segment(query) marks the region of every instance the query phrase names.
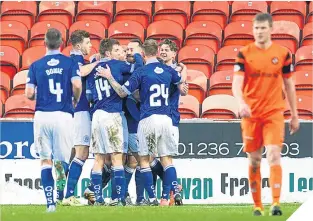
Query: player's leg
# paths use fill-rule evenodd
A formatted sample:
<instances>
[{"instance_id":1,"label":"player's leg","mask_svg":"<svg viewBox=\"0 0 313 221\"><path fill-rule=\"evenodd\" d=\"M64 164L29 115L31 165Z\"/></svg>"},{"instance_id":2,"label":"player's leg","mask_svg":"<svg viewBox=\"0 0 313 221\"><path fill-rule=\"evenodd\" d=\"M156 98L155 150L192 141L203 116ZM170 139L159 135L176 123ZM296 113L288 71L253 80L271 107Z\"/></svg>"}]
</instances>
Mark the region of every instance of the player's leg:
<instances>
[{"instance_id":1,"label":"player's leg","mask_svg":"<svg viewBox=\"0 0 313 221\"><path fill-rule=\"evenodd\" d=\"M267 158L270 168L270 184L272 192L272 204L270 212L270 215L277 216L282 216L282 211L280 207L280 198L282 183L282 178L281 155L282 145L284 138L284 117L279 111L278 113L272 114L269 118L264 120L263 134L264 144L267 149Z\"/></svg>"},{"instance_id":2,"label":"player's leg","mask_svg":"<svg viewBox=\"0 0 313 221\"><path fill-rule=\"evenodd\" d=\"M57 204L61 204L64 197L64 191L66 184L66 175L68 171L68 164L65 162L58 161L54 161L55 174L56 180L56 187L57 193L56 202Z\"/></svg>"},{"instance_id":3,"label":"player's leg","mask_svg":"<svg viewBox=\"0 0 313 221\"><path fill-rule=\"evenodd\" d=\"M132 205L132 203L128 190L129 185L132 177L135 171L138 164L136 159L132 154L128 154L126 164L124 167L125 171L125 183L126 181L125 190L125 199L126 205Z\"/></svg>"},{"instance_id":4,"label":"player's leg","mask_svg":"<svg viewBox=\"0 0 313 221\"><path fill-rule=\"evenodd\" d=\"M153 156L150 156L150 165L152 172L153 178L153 182L154 186L156 186L157 178L158 176L163 182L164 169L161 163L158 159Z\"/></svg>"}]
</instances>

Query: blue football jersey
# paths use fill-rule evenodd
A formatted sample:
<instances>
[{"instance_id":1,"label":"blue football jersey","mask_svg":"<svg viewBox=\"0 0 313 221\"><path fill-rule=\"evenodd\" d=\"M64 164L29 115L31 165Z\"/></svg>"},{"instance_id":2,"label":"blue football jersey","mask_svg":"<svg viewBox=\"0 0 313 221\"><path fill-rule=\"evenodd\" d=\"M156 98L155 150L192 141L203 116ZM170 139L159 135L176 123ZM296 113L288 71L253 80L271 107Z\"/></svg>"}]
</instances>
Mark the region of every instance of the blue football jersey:
<instances>
[{"instance_id":1,"label":"blue football jersey","mask_svg":"<svg viewBox=\"0 0 313 221\"><path fill-rule=\"evenodd\" d=\"M137 133L138 126L140 118L140 103L135 100L132 96L128 96L128 97L124 99L124 103L125 107L124 109L125 115L127 121L128 131L130 133Z\"/></svg>"},{"instance_id":2,"label":"blue football jersey","mask_svg":"<svg viewBox=\"0 0 313 221\"><path fill-rule=\"evenodd\" d=\"M173 126L179 126L180 118L180 114L178 109L179 105L180 92L176 84L171 84L170 89L169 101L171 110L171 115ZM174 69L178 68L177 67L177 63L173 63L170 67L171 67Z\"/></svg>"},{"instance_id":3,"label":"blue football jersey","mask_svg":"<svg viewBox=\"0 0 313 221\"><path fill-rule=\"evenodd\" d=\"M28 87L37 87L36 111L43 111L47 112L60 111L71 113L73 113L72 97L73 95L72 89L72 85L71 81L75 79L81 79L79 71L79 67L77 63L73 59L62 54L58 50L54 50L48 52L44 57L38 60L31 64L28 74L27 83Z\"/></svg>"},{"instance_id":4,"label":"blue football jersey","mask_svg":"<svg viewBox=\"0 0 313 221\"><path fill-rule=\"evenodd\" d=\"M172 68L166 65L161 63L156 59L151 59L147 61L146 65L136 70L129 79L123 86L124 91L129 95L137 89L139 89L141 103L140 112L140 120L150 116L154 114L166 115L171 117L170 113L169 98L169 89L171 84L177 84L181 82L181 77L179 73Z\"/></svg>"},{"instance_id":5,"label":"blue football jersey","mask_svg":"<svg viewBox=\"0 0 313 221\"><path fill-rule=\"evenodd\" d=\"M87 99L86 92L87 88L86 87L87 81L87 77L83 77L81 78L82 82L82 91L80 99L75 109L75 112L84 111L88 111L90 110L89 103ZM79 67L85 65L85 61L83 55L80 51L71 51L70 54L71 58L75 61L77 62Z\"/></svg>"}]
</instances>

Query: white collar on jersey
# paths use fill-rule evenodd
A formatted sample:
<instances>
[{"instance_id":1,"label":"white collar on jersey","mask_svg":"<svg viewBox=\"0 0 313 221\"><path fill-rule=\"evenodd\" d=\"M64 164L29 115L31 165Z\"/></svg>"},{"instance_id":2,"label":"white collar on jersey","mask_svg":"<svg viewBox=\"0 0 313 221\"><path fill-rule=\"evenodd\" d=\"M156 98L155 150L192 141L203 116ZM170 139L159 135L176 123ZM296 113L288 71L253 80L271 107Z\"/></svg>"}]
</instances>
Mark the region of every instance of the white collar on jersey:
<instances>
[{"instance_id":1,"label":"white collar on jersey","mask_svg":"<svg viewBox=\"0 0 313 221\"><path fill-rule=\"evenodd\" d=\"M61 54L60 50L47 50L46 54L44 55L52 55Z\"/></svg>"},{"instance_id":2,"label":"white collar on jersey","mask_svg":"<svg viewBox=\"0 0 313 221\"><path fill-rule=\"evenodd\" d=\"M147 65L151 63L161 63L156 59L158 58L155 57L147 59L145 66L146 65Z\"/></svg>"},{"instance_id":3,"label":"white collar on jersey","mask_svg":"<svg viewBox=\"0 0 313 221\"><path fill-rule=\"evenodd\" d=\"M98 61L102 62L106 62L112 59L109 59L111 58L105 57L103 58L102 58Z\"/></svg>"},{"instance_id":4,"label":"white collar on jersey","mask_svg":"<svg viewBox=\"0 0 313 221\"><path fill-rule=\"evenodd\" d=\"M176 64L178 63L174 61L170 66L171 67L174 69L176 69L178 64Z\"/></svg>"},{"instance_id":5,"label":"white collar on jersey","mask_svg":"<svg viewBox=\"0 0 313 221\"><path fill-rule=\"evenodd\" d=\"M83 53L79 50L76 50L72 49L70 52L70 55L82 55L83 57Z\"/></svg>"}]
</instances>

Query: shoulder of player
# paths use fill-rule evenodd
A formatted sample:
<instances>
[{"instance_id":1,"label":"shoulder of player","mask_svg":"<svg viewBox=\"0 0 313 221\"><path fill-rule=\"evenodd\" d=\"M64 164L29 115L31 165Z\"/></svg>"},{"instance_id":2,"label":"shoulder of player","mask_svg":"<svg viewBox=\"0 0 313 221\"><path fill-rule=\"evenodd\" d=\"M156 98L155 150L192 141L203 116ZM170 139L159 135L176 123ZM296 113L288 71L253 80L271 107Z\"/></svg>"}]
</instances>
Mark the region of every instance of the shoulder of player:
<instances>
[{"instance_id":1,"label":"shoulder of player","mask_svg":"<svg viewBox=\"0 0 313 221\"><path fill-rule=\"evenodd\" d=\"M273 51L281 53L283 57L288 57L286 56L290 55L290 51L285 47L283 46L273 42L272 44L273 44L274 49Z\"/></svg>"},{"instance_id":2,"label":"shoulder of player","mask_svg":"<svg viewBox=\"0 0 313 221\"><path fill-rule=\"evenodd\" d=\"M238 56L242 58L243 60L247 54L252 52L253 53L255 49L255 47L254 43L251 43L247 45L242 47L242 48L239 49Z\"/></svg>"}]
</instances>

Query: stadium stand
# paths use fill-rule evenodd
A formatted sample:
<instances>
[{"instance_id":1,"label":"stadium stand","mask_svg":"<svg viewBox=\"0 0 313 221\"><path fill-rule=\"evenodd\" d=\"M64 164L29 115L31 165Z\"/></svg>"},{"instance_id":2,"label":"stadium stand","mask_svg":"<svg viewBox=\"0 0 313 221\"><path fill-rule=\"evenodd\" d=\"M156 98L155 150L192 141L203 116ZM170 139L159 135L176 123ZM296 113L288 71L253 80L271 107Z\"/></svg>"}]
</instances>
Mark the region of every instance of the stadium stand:
<instances>
[{"instance_id":1,"label":"stadium stand","mask_svg":"<svg viewBox=\"0 0 313 221\"><path fill-rule=\"evenodd\" d=\"M299 116L300 119L309 120L313 120L312 103L312 97L306 96L297 96L297 108ZM288 102L287 101L286 109L284 113L285 118L288 119L291 117L290 110Z\"/></svg>"},{"instance_id":2,"label":"stadium stand","mask_svg":"<svg viewBox=\"0 0 313 221\"><path fill-rule=\"evenodd\" d=\"M29 48L25 50L22 56L22 66L21 70L23 70L28 69L31 64L45 55L46 51L46 50L45 46L35 46L30 48Z\"/></svg>"},{"instance_id":3,"label":"stadium stand","mask_svg":"<svg viewBox=\"0 0 313 221\"><path fill-rule=\"evenodd\" d=\"M209 86L208 95L226 94L231 95L232 95L232 86L233 70L228 70L224 71L218 71L214 73L211 77L209 81Z\"/></svg>"},{"instance_id":4,"label":"stadium stand","mask_svg":"<svg viewBox=\"0 0 313 221\"><path fill-rule=\"evenodd\" d=\"M239 51L243 46L237 45L231 45L229 46L225 46L221 48L217 54L217 61L215 67L215 71L232 70L233 70L233 66L235 63L235 59Z\"/></svg>"},{"instance_id":5,"label":"stadium stand","mask_svg":"<svg viewBox=\"0 0 313 221\"><path fill-rule=\"evenodd\" d=\"M197 99L193 96L192 95L188 95L186 96L182 96L180 99L179 105L179 109L181 116L182 119L187 119L198 118L199 116L199 103Z\"/></svg>"},{"instance_id":6,"label":"stadium stand","mask_svg":"<svg viewBox=\"0 0 313 221\"><path fill-rule=\"evenodd\" d=\"M312 71L313 69L313 45L308 45L310 46L304 46L299 48L296 53L295 56L295 70L298 71L303 70Z\"/></svg>"},{"instance_id":7,"label":"stadium stand","mask_svg":"<svg viewBox=\"0 0 313 221\"><path fill-rule=\"evenodd\" d=\"M189 95L191 95L198 99L199 103L202 103L205 97L206 97L207 85L207 78L203 72L194 70L188 70L187 73L187 81L189 85Z\"/></svg>"},{"instance_id":8,"label":"stadium stand","mask_svg":"<svg viewBox=\"0 0 313 221\"><path fill-rule=\"evenodd\" d=\"M0 46L0 58L1 56L0 63L0 69L2 73L4 73L9 76L10 79L13 79L13 77L17 72L19 70L20 64L20 55L18 51L14 48L9 46L7 46L3 45L5 46Z\"/></svg>"},{"instance_id":9,"label":"stadium stand","mask_svg":"<svg viewBox=\"0 0 313 221\"><path fill-rule=\"evenodd\" d=\"M19 72L14 76L13 81L13 86L11 92L11 96L20 94L24 94L25 92L25 87L28 71L29 70L24 70Z\"/></svg>"},{"instance_id":10,"label":"stadium stand","mask_svg":"<svg viewBox=\"0 0 313 221\"><path fill-rule=\"evenodd\" d=\"M253 42L254 38L253 39L252 28L252 22L250 21L236 21L238 22L233 22L228 24L225 29L224 32L224 40L223 44L224 46L233 45L240 45L244 46L248 44Z\"/></svg>"},{"instance_id":11,"label":"stadium stand","mask_svg":"<svg viewBox=\"0 0 313 221\"><path fill-rule=\"evenodd\" d=\"M313 27L312 23L309 23L305 25L303 29L303 35L301 43L301 46L305 46L312 45L313 43Z\"/></svg>"},{"instance_id":12,"label":"stadium stand","mask_svg":"<svg viewBox=\"0 0 313 221\"><path fill-rule=\"evenodd\" d=\"M232 4L232 14L230 15L230 19L232 22L237 21L252 21L253 18L257 13L262 12L267 12L268 6L266 2L264 1L234 1Z\"/></svg>"},{"instance_id":13,"label":"stadium stand","mask_svg":"<svg viewBox=\"0 0 313 221\"><path fill-rule=\"evenodd\" d=\"M5 118L13 118L11 117L18 118L33 118L35 107L35 101L31 101L28 99L27 99L25 95L12 95L14 96L10 96L5 103L5 112L3 116Z\"/></svg>"},{"instance_id":14,"label":"stadium stand","mask_svg":"<svg viewBox=\"0 0 313 221\"><path fill-rule=\"evenodd\" d=\"M313 98L313 84L312 71L296 71L295 73L294 71L293 78L295 83L296 91L297 96L307 96Z\"/></svg>"},{"instance_id":15,"label":"stadium stand","mask_svg":"<svg viewBox=\"0 0 313 221\"><path fill-rule=\"evenodd\" d=\"M5 103L5 102L9 96L10 86L10 80L9 76L5 73L4 72L0 72L0 99L2 104Z\"/></svg>"}]
</instances>

